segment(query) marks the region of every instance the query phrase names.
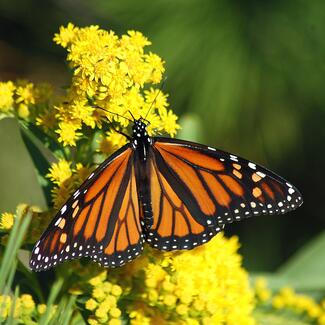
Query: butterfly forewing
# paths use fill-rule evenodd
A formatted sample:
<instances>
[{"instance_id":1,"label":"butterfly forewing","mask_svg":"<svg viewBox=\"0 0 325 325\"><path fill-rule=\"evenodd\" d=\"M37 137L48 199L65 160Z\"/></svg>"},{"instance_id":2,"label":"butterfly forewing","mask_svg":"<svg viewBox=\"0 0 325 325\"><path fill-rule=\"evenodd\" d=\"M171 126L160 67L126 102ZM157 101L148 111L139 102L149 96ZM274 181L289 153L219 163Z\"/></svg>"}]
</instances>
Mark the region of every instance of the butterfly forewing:
<instances>
[{"instance_id":1,"label":"butterfly forewing","mask_svg":"<svg viewBox=\"0 0 325 325\"><path fill-rule=\"evenodd\" d=\"M33 249L30 265L33 270L39 271L47 269L65 260L88 256L102 265L112 267L122 265L136 257L142 250L142 234L140 225L139 206L133 162L134 153L128 144L117 152L101 165L74 194L60 210Z\"/></svg>"}]
</instances>

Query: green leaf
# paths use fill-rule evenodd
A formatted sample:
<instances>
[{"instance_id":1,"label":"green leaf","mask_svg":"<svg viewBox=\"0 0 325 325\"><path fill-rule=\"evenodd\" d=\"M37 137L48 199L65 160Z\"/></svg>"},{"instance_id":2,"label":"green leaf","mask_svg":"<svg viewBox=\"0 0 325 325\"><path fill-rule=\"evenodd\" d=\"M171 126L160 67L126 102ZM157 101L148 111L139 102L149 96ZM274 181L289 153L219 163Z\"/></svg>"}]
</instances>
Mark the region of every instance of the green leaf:
<instances>
[{"instance_id":1,"label":"green leaf","mask_svg":"<svg viewBox=\"0 0 325 325\"><path fill-rule=\"evenodd\" d=\"M277 275L283 278L287 278L290 284L295 288L299 290L325 290L325 231L301 249L278 270Z\"/></svg>"},{"instance_id":2,"label":"green leaf","mask_svg":"<svg viewBox=\"0 0 325 325\"><path fill-rule=\"evenodd\" d=\"M41 149L32 138L28 132L24 128L20 128L21 137L31 157L35 167L37 171L37 176L39 183L41 186L48 206L52 205L51 204L51 189L50 182L44 177L48 172L50 165L49 160L45 156Z\"/></svg>"},{"instance_id":3,"label":"green leaf","mask_svg":"<svg viewBox=\"0 0 325 325\"><path fill-rule=\"evenodd\" d=\"M18 250L22 243L25 234L28 228L31 218L32 213L29 210L26 215L17 215L14 225L11 231L4 255L1 262L0 269L0 296L4 291L10 284L10 280L13 276L16 269L16 262L17 264L16 258Z\"/></svg>"},{"instance_id":4,"label":"green leaf","mask_svg":"<svg viewBox=\"0 0 325 325\"><path fill-rule=\"evenodd\" d=\"M21 128L28 132L31 136L31 134L41 142L44 146L43 150L46 150L47 155L49 155L49 160L55 160L55 158L52 153L57 153L59 156L62 155L62 149L58 143L52 138L49 136L38 127L35 125L31 123L25 123L21 121L20 120L20 124Z\"/></svg>"},{"instance_id":5,"label":"green leaf","mask_svg":"<svg viewBox=\"0 0 325 325\"><path fill-rule=\"evenodd\" d=\"M303 317L297 315L292 314L294 313L278 312L277 312L273 310L263 310L257 309L254 313L253 315L255 319L259 325L310 325L312 320L308 319L299 319Z\"/></svg>"},{"instance_id":6,"label":"green leaf","mask_svg":"<svg viewBox=\"0 0 325 325\"><path fill-rule=\"evenodd\" d=\"M59 278L54 284L51 289L47 303L46 310L39 321L39 324L42 325L46 325L50 324L51 320L51 312L55 301L62 287L64 280L63 278Z\"/></svg>"}]
</instances>

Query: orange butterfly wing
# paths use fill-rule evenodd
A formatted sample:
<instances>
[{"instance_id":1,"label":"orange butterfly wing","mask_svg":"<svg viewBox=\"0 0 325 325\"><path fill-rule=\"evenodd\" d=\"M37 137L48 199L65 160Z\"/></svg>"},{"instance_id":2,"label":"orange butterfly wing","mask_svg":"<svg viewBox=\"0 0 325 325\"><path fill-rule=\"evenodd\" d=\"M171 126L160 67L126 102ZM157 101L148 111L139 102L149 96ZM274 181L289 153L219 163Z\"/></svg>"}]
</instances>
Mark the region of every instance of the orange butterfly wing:
<instances>
[{"instance_id":1,"label":"orange butterfly wing","mask_svg":"<svg viewBox=\"0 0 325 325\"><path fill-rule=\"evenodd\" d=\"M120 266L138 256L142 250L142 233L140 223L139 206L134 166L133 163L134 153L130 146L126 145L107 160L92 173L85 182L66 203L55 217L33 249L29 267L36 271L46 270L65 260L79 258L83 256L88 256L103 266L111 267Z\"/></svg>"},{"instance_id":2,"label":"orange butterfly wing","mask_svg":"<svg viewBox=\"0 0 325 325\"><path fill-rule=\"evenodd\" d=\"M297 208L302 204L302 196L294 186L270 171L249 161L219 150L190 142L164 138L155 138L150 154L151 199L153 215L153 225L145 235L148 242L154 247L165 250L184 249L189 249L202 244L210 239L227 224L254 215L284 213Z\"/></svg>"}]
</instances>

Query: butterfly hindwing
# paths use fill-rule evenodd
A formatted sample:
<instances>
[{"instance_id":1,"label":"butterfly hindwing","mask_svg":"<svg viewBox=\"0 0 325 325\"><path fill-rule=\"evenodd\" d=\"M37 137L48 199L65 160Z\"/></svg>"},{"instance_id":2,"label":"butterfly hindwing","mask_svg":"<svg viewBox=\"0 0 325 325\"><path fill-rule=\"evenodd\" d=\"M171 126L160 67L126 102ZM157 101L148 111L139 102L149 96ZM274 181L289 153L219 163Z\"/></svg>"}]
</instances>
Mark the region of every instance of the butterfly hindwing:
<instances>
[{"instance_id":1,"label":"butterfly hindwing","mask_svg":"<svg viewBox=\"0 0 325 325\"><path fill-rule=\"evenodd\" d=\"M288 182L265 168L247 160L219 150L190 142L163 138L155 138L151 152L151 197L154 222L148 236L153 246L159 248L163 245L169 250L176 249L188 249L205 242L226 224L254 215L284 213L297 208L302 204L302 197L298 190ZM162 229L164 224L170 225L176 220L174 216L179 209L179 205L182 206L184 225L190 219L201 226L202 237L188 241L191 245L185 244L183 239L193 235L188 226L184 226L186 230L183 235L176 233L175 227L164 233ZM172 240L180 244L173 245Z\"/></svg>"},{"instance_id":2,"label":"butterfly hindwing","mask_svg":"<svg viewBox=\"0 0 325 325\"><path fill-rule=\"evenodd\" d=\"M139 209L133 160L133 150L127 144L97 168L67 202L57 214L33 249L29 266L34 270L39 271L48 269L65 260L87 256L105 266L119 266L139 255L142 250L142 233L140 225Z\"/></svg>"},{"instance_id":3,"label":"butterfly hindwing","mask_svg":"<svg viewBox=\"0 0 325 325\"><path fill-rule=\"evenodd\" d=\"M206 220L197 217L201 212L193 203L193 199L182 182L169 168L167 162L163 160L160 156L151 151L150 164L148 169L150 174L151 203L153 218L153 224L145 233L146 241L155 248L163 250L170 250L191 249L208 241L221 230L225 226L216 224L208 224Z\"/></svg>"}]
</instances>

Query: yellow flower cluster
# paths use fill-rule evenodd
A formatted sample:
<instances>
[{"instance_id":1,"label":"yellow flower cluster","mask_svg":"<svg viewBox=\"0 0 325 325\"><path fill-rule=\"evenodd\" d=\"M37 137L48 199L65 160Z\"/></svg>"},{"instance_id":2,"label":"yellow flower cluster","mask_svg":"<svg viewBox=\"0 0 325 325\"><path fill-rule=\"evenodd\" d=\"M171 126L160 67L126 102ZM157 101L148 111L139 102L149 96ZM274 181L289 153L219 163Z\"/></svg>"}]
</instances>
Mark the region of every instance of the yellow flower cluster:
<instances>
[{"instance_id":1,"label":"yellow flower cluster","mask_svg":"<svg viewBox=\"0 0 325 325\"><path fill-rule=\"evenodd\" d=\"M272 293L268 287L265 278L258 278L255 283L255 294L258 304L269 304L275 309L281 311L289 310L293 312L298 316L301 315L305 318L307 316L310 321L316 323L320 325L325 325L325 302L318 303L311 297L307 295L303 294L299 294L295 292L293 288L288 287L284 287L280 289L278 293L272 295Z\"/></svg>"},{"instance_id":2,"label":"yellow flower cluster","mask_svg":"<svg viewBox=\"0 0 325 325\"><path fill-rule=\"evenodd\" d=\"M0 217L0 231L7 231L11 229L13 227L15 216L14 214L5 212L6 213L2 213Z\"/></svg>"},{"instance_id":3,"label":"yellow flower cluster","mask_svg":"<svg viewBox=\"0 0 325 325\"><path fill-rule=\"evenodd\" d=\"M54 206L57 209L68 199L71 194L86 178L90 173L91 169L79 163L76 164L75 168L71 168L71 162L65 160L65 159L61 159L56 163L52 163L48 174L46 175L52 182L55 185L52 190L52 195Z\"/></svg>"},{"instance_id":4,"label":"yellow flower cluster","mask_svg":"<svg viewBox=\"0 0 325 325\"><path fill-rule=\"evenodd\" d=\"M107 280L107 272L105 271L89 280L92 290L91 298L88 299L85 304L85 308L93 314L88 318L88 323L91 325L103 324L114 325L118 325L122 324L120 318L121 314L121 310L118 308L117 304L122 294L122 289L118 284L114 284Z\"/></svg>"},{"instance_id":5,"label":"yellow flower cluster","mask_svg":"<svg viewBox=\"0 0 325 325\"><path fill-rule=\"evenodd\" d=\"M31 295L27 294L23 294L15 300L11 296L7 295L0 295L0 323L4 322L11 314L12 307L13 309L13 316L15 320L22 324L36 325L38 324L38 320L42 314L44 314L46 310L46 305L42 304L36 305ZM53 306L50 314L54 315L57 306Z\"/></svg>"},{"instance_id":6,"label":"yellow flower cluster","mask_svg":"<svg viewBox=\"0 0 325 325\"><path fill-rule=\"evenodd\" d=\"M241 257L237 254L238 244L237 237L227 238L220 234L203 246L190 251L177 254L165 253L160 261L157 256L144 267L145 281L145 289L141 296L141 302L135 309L130 312L131 324L138 325L149 322L150 318L155 320L150 324L157 324L159 317L169 324L216 324L241 325L256 324L251 314L254 307L253 291L249 287L247 274L241 266Z\"/></svg>"},{"instance_id":7,"label":"yellow flower cluster","mask_svg":"<svg viewBox=\"0 0 325 325\"><path fill-rule=\"evenodd\" d=\"M70 23L65 27L61 27L59 33L55 34L54 41L68 50L67 58L73 71L72 84L61 104L56 106L56 117L58 121L58 139L65 146L74 146L83 133L79 131L85 126L92 128L99 127L108 119L116 124L117 128L122 129L127 127L132 116L129 112L130 110L135 118L144 117L150 122L149 132L165 132L173 136L179 127L176 122L177 118L168 107L167 96L151 86L160 82L164 71L164 62L159 56L150 52L146 53L144 48L152 43L139 32L131 31L119 38L113 31L106 31L94 26L79 28ZM114 146L118 147L124 144L125 139L112 131L105 133L100 147L107 154L107 148L114 149L105 144L114 139ZM47 120L51 118L46 115L38 121L40 125L47 126ZM95 109L100 106L103 110Z\"/></svg>"},{"instance_id":8,"label":"yellow flower cluster","mask_svg":"<svg viewBox=\"0 0 325 325\"><path fill-rule=\"evenodd\" d=\"M88 324L120 324L124 322L134 325L172 324L207 325L251 325L256 324L252 315L255 305L254 292L249 285L248 275L241 265L241 257L237 252L239 245L236 236L229 239L220 234L205 245L185 253L163 253L147 247L141 257L121 268L105 271L101 268L93 264L88 264L86 269L77 261L73 264L74 274L78 274L77 286L70 292L77 295L90 315L88 319Z\"/></svg>"},{"instance_id":9,"label":"yellow flower cluster","mask_svg":"<svg viewBox=\"0 0 325 325\"><path fill-rule=\"evenodd\" d=\"M0 82L0 113L2 113L2 116L16 116L22 119L29 121L34 121L37 114L41 113L36 110L36 106L42 107L42 105L47 104L52 94L50 86L46 84L35 85L26 81L21 80L14 83L12 81L4 82Z\"/></svg>"}]
</instances>

